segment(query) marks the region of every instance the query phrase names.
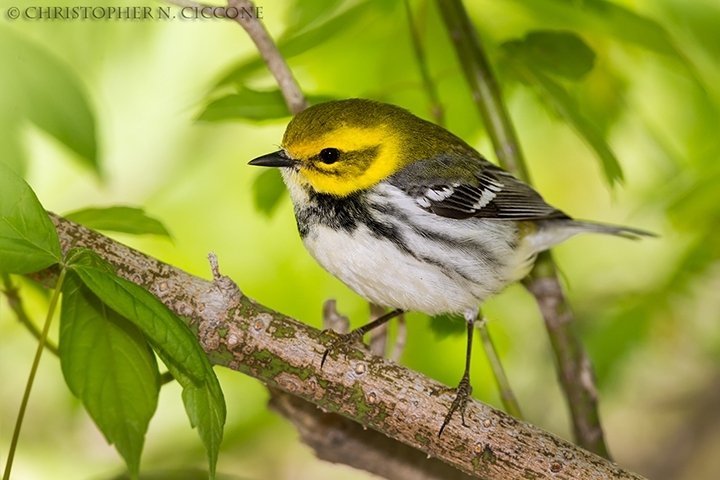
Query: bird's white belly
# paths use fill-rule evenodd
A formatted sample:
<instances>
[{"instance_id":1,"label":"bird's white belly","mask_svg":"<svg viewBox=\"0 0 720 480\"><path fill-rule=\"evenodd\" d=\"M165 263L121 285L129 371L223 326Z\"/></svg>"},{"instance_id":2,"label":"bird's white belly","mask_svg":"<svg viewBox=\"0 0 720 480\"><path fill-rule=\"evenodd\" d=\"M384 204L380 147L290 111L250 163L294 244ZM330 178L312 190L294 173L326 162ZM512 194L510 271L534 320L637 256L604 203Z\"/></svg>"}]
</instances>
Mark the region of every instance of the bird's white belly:
<instances>
[{"instance_id":1,"label":"bird's white belly","mask_svg":"<svg viewBox=\"0 0 720 480\"><path fill-rule=\"evenodd\" d=\"M482 299L500 289L503 285L488 285L489 289L473 283L459 276L450 276L439 267L425 262L398 248L392 241L374 236L366 226L360 225L352 234L317 224L304 239L305 246L318 263L361 296L381 306L421 312L433 315L443 313L461 313L478 308Z\"/></svg>"}]
</instances>

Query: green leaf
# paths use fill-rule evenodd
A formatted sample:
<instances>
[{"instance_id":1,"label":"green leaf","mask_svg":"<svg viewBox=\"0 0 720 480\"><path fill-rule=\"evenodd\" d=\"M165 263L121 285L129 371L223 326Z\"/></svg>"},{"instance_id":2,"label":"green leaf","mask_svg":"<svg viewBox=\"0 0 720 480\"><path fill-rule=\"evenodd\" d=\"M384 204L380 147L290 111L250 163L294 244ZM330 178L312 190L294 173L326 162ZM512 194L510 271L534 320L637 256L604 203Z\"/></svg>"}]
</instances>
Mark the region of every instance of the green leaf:
<instances>
[{"instance_id":1,"label":"green leaf","mask_svg":"<svg viewBox=\"0 0 720 480\"><path fill-rule=\"evenodd\" d=\"M75 153L82 162L99 174L99 169L94 116L88 100L88 95L81 81L68 66L58 60L41 47L25 39L8 28L0 28L0 116L5 120L0 120L0 124L15 124L12 135L18 135L17 125L21 125L23 120L27 119L58 140ZM7 141L7 134L0 138Z\"/></svg>"},{"instance_id":2,"label":"green leaf","mask_svg":"<svg viewBox=\"0 0 720 480\"><path fill-rule=\"evenodd\" d=\"M564 31L538 31L529 32L522 40L509 41L502 45L507 55L516 57L515 61L531 64L536 68L545 72L552 73L573 80L579 80L592 70L595 60L595 53L579 36L572 32Z\"/></svg>"},{"instance_id":3,"label":"green leaf","mask_svg":"<svg viewBox=\"0 0 720 480\"><path fill-rule=\"evenodd\" d=\"M650 18L641 15L619 4L605 0L585 0L581 1L563 0L515 0L528 9L528 14L540 24L550 23L570 26L575 28L602 34L612 39L639 46L661 54L672 56L682 60L682 56L672 42L668 33L660 24Z\"/></svg>"},{"instance_id":4,"label":"green leaf","mask_svg":"<svg viewBox=\"0 0 720 480\"><path fill-rule=\"evenodd\" d=\"M182 468L184 469L170 470L143 471L140 475L138 480L207 480L209 475L208 471L199 469L189 468ZM240 477L235 475L221 474L217 474L215 480L249 480L249 477ZM131 480L127 473L122 474L111 479L113 480Z\"/></svg>"},{"instance_id":5,"label":"green leaf","mask_svg":"<svg viewBox=\"0 0 720 480\"><path fill-rule=\"evenodd\" d=\"M101 302L80 280L74 272L68 272L63 288L59 348L62 371L69 389L78 397L109 443L115 446L124 459L132 476L136 478L139 472L140 459L149 423L157 407L160 386L158 369L155 357L137 327Z\"/></svg>"},{"instance_id":6,"label":"green leaf","mask_svg":"<svg viewBox=\"0 0 720 480\"><path fill-rule=\"evenodd\" d=\"M464 319L460 315L443 314L430 317L430 327L435 335L436 339L443 339L452 336L458 336L464 334L467 330Z\"/></svg>"},{"instance_id":7,"label":"green leaf","mask_svg":"<svg viewBox=\"0 0 720 480\"><path fill-rule=\"evenodd\" d=\"M107 264L96 253L86 249L74 249L68 255L67 266L77 273L85 284L105 303L112 309L138 326L157 353L166 357L194 381L202 382L213 373L206 356L195 337L182 320L145 289L98 266Z\"/></svg>"},{"instance_id":8,"label":"green leaf","mask_svg":"<svg viewBox=\"0 0 720 480\"><path fill-rule=\"evenodd\" d=\"M268 168L261 172L255 179L252 185L254 204L257 209L268 217L272 216L282 198L287 190L278 169L274 168Z\"/></svg>"},{"instance_id":9,"label":"green leaf","mask_svg":"<svg viewBox=\"0 0 720 480\"><path fill-rule=\"evenodd\" d=\"M0 76L0 148L2 152L2 156L0 156L0 163L4 163L21 176L25 174L27 161L20 140L20 127L19 118L11 112L9 102L3 96L2 80Z\"/></svg>"},{"instance_id":10,"label":"green leaf","mask_svg":"<svg viewBox=\"0 0 720 480\"><path fill-rule=\"evenodd\" d=\"M321 21L332 13L344 0L326 0L319 2L316 0L296 0L293 6L287 10L290 14L287 22L289 26L289 30L300 30L308 26Z\"/></svg>"},{"instance_id":11,"label":"green leaf","mask_svg":"<svg viewBox=\"0 0 720 480\"><path fill-rule=\"evenodd\" d=\"M142 208L123 206L110 206L112 207L92 208L88 208L72 212L64 215L65 218L74 222L96 230L106 230L134 234L152 234L170 237L169 232L160 221L154 218L147 216Z\"/></svg>"},{"instance_id":12,"label":"green leaf","mask_svg":"<svg viewBox=\"0 0 720 480\"><path fill-rule=\"evenodd\" d=\"M204 121L219 122L231 120L243 120L256 121L280 119L286 118L291 116L282 93L278 89L267 91L258 91L243 87L238 94L231 94L211 102L199 116L197 121ZM325 95L313 95L308 97L308 101L312 104L327 102L335 98Z\"/></svg>"},{"instance_id":13,"label":"green leaf","mask_svg":"<svg viewBox=\"0 0 720 480\"><path fill-rule=\"evenodd\" d=\"M280 38L277 42L278 48L283 57L287 60L312 49L337 34L345 31L366 17L364 16L379 4L377 2L364 1L354 6L320 24L315 27L296 34L292 31L290 36ZM240 85L244 83L248 76L265 67L264 61L257 55L251 59L242 61L221 78L216 87L234 83Z\"/></svg>"},{"instance_id":14,"label":"green leaf","mask_svg":"<svg viewBox=\"0 0 720 480\"><path fill-rule=\"evenodd\" d=\"M285 118L291 116L281 92L279 90L259 91L244 88L238 93L225 96L210 103L197 119L201 121L250 120L254 121Z\"/></svg>"},{"instance_id":15,"label":"green leaf","mask_svg":"<svg viewBox=\"0 0 720 480\"><path fill-rule=\"evenodd\" d=\"M208 359L197 339L186 325L160 301L142 287L119 277L102 267L107 264L93 251L86 249L74 249L68 255L68 265L97 296L112 309L138 326L150 344L183 388L183 398L186 410L193 427L197 426L199 434L208 454L211 478L213 478L226 415L224 396Z\"/></svg>"},{"instance_id":16,"label":"green leaf","mask_svg":"<svg viewBox=\"0 0 720 480\"><path fill-rule=\"evenodd\" d=\"M63 261L58 236L55 228L35 194L26 182L5 164L0 161L0 270L8 273L23 274L34 272Z\"/></svg>"},{"instance_id":17,"label":"green leaf","mask_svg":"<svg viewBox=\"0 0 720 480\"><path fill-rule=\"evenodd\" d=\"M546 107L560 115L595 152L599 160L608 183L612 186L617 182L623 182L623 174L621 166L604 137L596 127L582 114L576 101L567 91L564 87L539 71L535 70L531 66L511 61L511 66L521 81L534 89Z\"/></svg>"},{"instance_id":18,"label":"green leaf","mask_svg":"<svg viewBox=\"0 0 720 480\"><path fill-rule=\"evenodd\" d=\"M664 305L664 299L659 296L653 299L649 295L647 299L630 297L614 305L609 311L601 312L596 318L578 319L590 327L583 338L587 339L587 347L593 361L593 366L599 387L603 387L609 383L618 380L618 374L612 375L629 355L646 345L653 327L653 308Z\"/></svg>"},{"instance_id":19,"label":"green leaf","mask_svg":"<svg viewBox=\"0 0 720 480\"><path fill-rule=\"evenodd\" d=\"M175 379L183 386L182 396L185 408L193 428L197 427L198 432L207 454L211 479L215 477L216 466L223 435L223 428L226 417L226 410L224 398L220 385L214 375L205 382L199 385L190 381L179 372ZM171 373L176 374L173 368L169 367Z\"/></svg>"},{"instance_id":20,"label":"green leaf","mask_svg":"<svg viewBox=\"0 0 720 480\"><path fill-rule=\"evenodd\" d=\"M96 295L111 308L138 326L156 352L195 381L202 382L208 377L210 368L204 353L198 344L196 339L184 323L172 312L145 289L97 266L99 262L105 263L92 251L85 249L75 249L68 257L68 267L78 274L84 283Z\"/></svg>"},{"instance_id":21,"label":"green leaf","mask_svg":"<svg viewBox=\"0 0 720 480\"><path fill-rule=\"evenodd\" d=\"M649 18L641 15L621 5L605 0L584 0L580 2L567 2L567 0L555 0L566 4L569 8L573 8L585 15L592 26L600 31L604 31L612 37L630 43L636 44L659 53L674 56L681 60L682 56L670 40L670 35L660 24Z\"/></svg>"}]
</instances>

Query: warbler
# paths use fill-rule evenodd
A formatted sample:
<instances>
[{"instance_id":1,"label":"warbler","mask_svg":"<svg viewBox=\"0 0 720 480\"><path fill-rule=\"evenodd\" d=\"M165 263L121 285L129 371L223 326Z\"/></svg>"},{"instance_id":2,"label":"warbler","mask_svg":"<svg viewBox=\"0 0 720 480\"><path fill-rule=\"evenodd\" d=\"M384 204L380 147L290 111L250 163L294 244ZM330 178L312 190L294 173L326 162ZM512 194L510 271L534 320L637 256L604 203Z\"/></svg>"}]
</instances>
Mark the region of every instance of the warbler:
<instances>
[{"instance_id":1,"label":"warbler","mask_svg":"<svg viewBox=\"0 0 720 480\"><path fill-rule=\"evenodd\" d=\"M471 389L469 372L474 323L482 301L528 274L538 253L582 232L596 232L635 238L648 234L636 229L575 220L547 203L533 188L492 163L456 135L397 106L364 99L349 99L313 105L295 116L286 127L280 150L249 161L250 165L279 167L292 200L298 229L306 249L321 266L367 300L393 310L382 317L333 341L323 355L322 365L330 351L362 340L364 334L403 312L416 310L430 315L461 314L467 323L467 350L465 370L452 405L440 429L440 435L457 409L463 414Z\"/></svg>"}]
</instances>

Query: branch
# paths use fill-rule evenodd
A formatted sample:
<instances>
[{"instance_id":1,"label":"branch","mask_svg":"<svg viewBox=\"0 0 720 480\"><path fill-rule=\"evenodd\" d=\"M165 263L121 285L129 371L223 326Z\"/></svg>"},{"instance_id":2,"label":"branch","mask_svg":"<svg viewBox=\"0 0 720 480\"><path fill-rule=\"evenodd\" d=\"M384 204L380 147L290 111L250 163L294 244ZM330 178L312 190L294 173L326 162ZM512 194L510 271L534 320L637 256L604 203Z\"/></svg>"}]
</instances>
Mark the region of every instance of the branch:
<instances>
[{"instance_id":1,"label":"branch","mask_svg":"<svg viewBox=\"0 0 720 480\"><path fill-rule=\"evenodd\" d=\"M65 254L72 247L86 247L95 251L114 266L119 275L146 288L172 310L188 321L212 363L247 374L291 396L273 400L275 405L307 401L327 412L337 413L361 425L353 430L340 426L339 446L350 442L370 448L381 438L378 461L357 465L373 473L387 473L384 464L388 456L412 470L433 469L430 459L418 464L417 454L406 461L392 453L406 448L404 444L422 452L427 457L435 457L475 478L496 479L544 478L555 474L560 478L587 479L601 478L630 479L642 478L544 431L473 399L468 404L465 426L454 420L439 439L437 434L450 402L451 397L431 395L442 386L435 381L359 348L346 355L331 355L324 368L320 370L320 359L329 338L316 329L287 317L264 306L228 287L229 279L222 277L210 282L134 250L98 233L51 214ZM304 416L308 431L324 429L323 414ZM352 464L354 459L341 455L333 460ZM46 280L52 282L52 271L44 271ZM320 454L328 458L332 452L323 450ZM300 402L300 411L309 410ZM449 478L445 475L425 478ZM409 476L389 478L419 478Z\"/></svg>"},{"instance_id":2,"label":"branch","mask_svg":"<svg viewBox=\"0 0 720 480\"><path fill-rule=\"evenodd\" d=\"M203 10L208 9L211 14L216 16L234 20L243 28L250 37L277 83L291 114L295 115L309 106L308 102L301 90L292 73L271 37L258 17L258 10L251 0L228 0L228 7L209 5L191 0L162 0L167 3L181 7Z\"/></svg>"},{"instance_id":3,"label":"branch","mask_svg":"<svg viewBox=\"0 0 720 480\"><path fill-rule=\"evenodd\" d=\"M308 103L280 52L260 20L252 15L241 15L236 16L235 20L244 28L256 46L261 56L276 80L283 95L291 114L295 115L306 108ZM228 6L237 8L241 12L255 12L255 7L250 0L228 0Z\"/></svg>"},{"instance_id":4,"label":"branch","mask_svg":"<svg viewBox=\"0 0 720 480\"><path fill-rule=\"evenodd\" d=\"M570 408L575 439L579 445L606 458L610 458L599 417L594 375L589 358L572 327L573 316L567 304L558 279L555 265L549 251L539 255L533 270L523 282L525 286L534 296L542 314L556 357L561 385ZM461 65L496 151L497 158L504 168L526 182L531 183L521 149L498 85L477 34L465 10L461 0L437 0L437 4L456 49Z\"/></svg>"},{"instance_id":5,"label":"branch","mask_svg":"<svg viewBox=\"0 0 720 480\"><path fill-rule=\"evenodd\" d=\"M5 296L11 309L15 314L19 322L24 325L31 334L39 341L42 336L40 329L31 321L24 308L22 300L19 294L20 289L12 283L10 276L4 272L0 272L0 276L4 288L0 289ZM57 346L47 338L44 342L44 347L56 356L60 356Z\"/></svg>"}]
</instances>

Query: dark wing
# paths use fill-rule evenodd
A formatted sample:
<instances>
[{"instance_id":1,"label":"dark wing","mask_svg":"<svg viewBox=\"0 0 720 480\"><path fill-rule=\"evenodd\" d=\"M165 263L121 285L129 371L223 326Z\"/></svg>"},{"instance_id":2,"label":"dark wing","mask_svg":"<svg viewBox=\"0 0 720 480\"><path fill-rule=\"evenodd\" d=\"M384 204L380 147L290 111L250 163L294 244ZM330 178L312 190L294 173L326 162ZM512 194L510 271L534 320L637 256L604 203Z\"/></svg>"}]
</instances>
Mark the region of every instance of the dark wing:
<instances>
[{"instance_id":1,"label":"dark wing","mask_svg":"<svg viewBox=\"0 0 720 480\"><path fill-rule=\"evenodd\" d=\"M462 219L471 217L526 220L535 220L557 218L569 218L565 213L551 206L531 187L500 168L482 159L456 154L413 163L391 177L390 182L410 195L421 208L444 217ZM443 171L443 179L436 174L438 170Z\"/></svg>"}]
</instances>

